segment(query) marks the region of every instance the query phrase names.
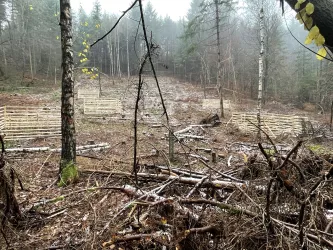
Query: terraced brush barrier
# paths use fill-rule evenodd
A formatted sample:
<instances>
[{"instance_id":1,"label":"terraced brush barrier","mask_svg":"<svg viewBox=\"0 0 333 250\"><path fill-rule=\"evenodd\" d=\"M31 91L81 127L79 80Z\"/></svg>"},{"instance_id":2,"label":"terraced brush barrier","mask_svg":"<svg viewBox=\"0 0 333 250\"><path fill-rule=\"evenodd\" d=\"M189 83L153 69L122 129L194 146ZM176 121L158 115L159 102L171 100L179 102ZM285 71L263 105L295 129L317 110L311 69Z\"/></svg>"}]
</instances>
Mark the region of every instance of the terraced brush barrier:
<instances>
[{"instance_id":1,"label":"terraced brush barrier","mask_svg":"<svg viewBox=\"0 0 333 250\"><path fill-rule=\"evenodd\" d=\"M3 117L4 111L4 107L0 107L0 130L1 132L4 128L4 115Z\"/></svg>"},{"instance_id":2,"label":"terraced brush barrier","mask_svg":"<svg viewBox=\"0 0 333 250\"><path fill-rule=\"evenodd\" d=\"M88 98L92 99L99 98L100 96L100 90L98 89L79 89L78 92L78 99L84 99Z\"/></svg>"},{"instance_id":3,"label":"terraced brush barrier","mask_svg":"<svg viewBox=\"0 0 333 250\"><path fill-rule=\"evenodd\" d=\"M202 99L202 105L203 109L220 109L220 99ZM223 108L227 110L231 110L231 101L229 100L223 100Z\"/></svg>"},{"instance_id":4,"label":"terraced brush barrier","mask_svg":"<svg viewBox=\"0 0 333 250\"><path fill-rule=\"evenodd\" d=\"M84 114L90 116L101 116L108 115L121 114L123 111L123 107L121 101L118 99L104 98L101 98L97 99L84 99Z\"/></svg>"},{"instance_id":5,"label":"terraced brush barrier","mask_svg":"<svg viewBox=\"0 0 333 250\"><path fill-rule=\"evenodd\" d=\"M6 141L11 140L24 140L40 138L51 137L59 137L61 134L61 119L60 108L48 107L44 107L30 106L26 107L18 106L4 106L0 108L0 133L6 136L4 138Z\"/></svg>"},{"instance_id":6,"label":"terraced brush barrier","mask_svg":"<svg viewBox=\"0 0 333 250\"><path fill-rule=\"evenodd\" d=\"M262 129L269 135L273 137L277 137L278 135L287 134L297 135L306 133L306 123L310 120L306 117L289 115L275 114L271 114L267 113L261 115L262 123ZM248 113L234 112L231 119L228 123L235 124L242 132L247 133L256 133L258 130L258 128L252 124L258 124L257 117L257 113Z\"/></svg>"}]
</instances>

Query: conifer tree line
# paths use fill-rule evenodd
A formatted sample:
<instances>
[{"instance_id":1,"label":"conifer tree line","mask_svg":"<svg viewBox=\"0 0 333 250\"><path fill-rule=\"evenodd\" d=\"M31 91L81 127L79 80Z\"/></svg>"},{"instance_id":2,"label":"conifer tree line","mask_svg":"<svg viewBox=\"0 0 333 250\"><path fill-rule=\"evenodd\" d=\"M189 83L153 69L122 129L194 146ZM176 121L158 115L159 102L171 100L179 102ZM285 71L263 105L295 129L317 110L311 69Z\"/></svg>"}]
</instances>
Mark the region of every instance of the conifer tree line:
<instances>
[{"instance_id":1,"label":"conifer tree line","mask_svg":"<svg viewBox=\"0 0 333 250\"><path fill-rule=\"evenodd\" d=\"M218 4L221 60L220 75L225 93L235 93L240 98L256 98L258 86L258 57L260 49L259 26L260 0L247 1L242 7L232 0L192 0L191 4L186 16L176 21L167 16L161 18L149 1L145 6L145 19L151 42L159 46L158 54L153 58L159 75L174 77L181 81L186 81L204 86L214 86L217 82L217 48L215 8ZM301 105L307 101L328 108L332 98L333 91L330 83L333 76L330 65L326 60L318 61L314 55L300 46L290 34L286 27L286 22L292 33L302 40L306 33L296 19L287 16L285 21L277 1L264 0L264 14L265 46L263 96L264 100L278 100ZM61 66L59 15L59 2L55 0L0 0L0 80L8 79L14 75L31 79L40 78L59 79ZM92 78L96 78L98 70L112 77L128 77L137 75L140 57L146 52L141 31L138 27L141 23L138 7L133 8L110 35L90 49L90 45L109 30L114 25L118 16L109 12L112 10L102 9L98 0L96 0L92 12L87 14L82 6L74 12L73 33L76 72L86 73Z\"/></svg>"}]
</instances>

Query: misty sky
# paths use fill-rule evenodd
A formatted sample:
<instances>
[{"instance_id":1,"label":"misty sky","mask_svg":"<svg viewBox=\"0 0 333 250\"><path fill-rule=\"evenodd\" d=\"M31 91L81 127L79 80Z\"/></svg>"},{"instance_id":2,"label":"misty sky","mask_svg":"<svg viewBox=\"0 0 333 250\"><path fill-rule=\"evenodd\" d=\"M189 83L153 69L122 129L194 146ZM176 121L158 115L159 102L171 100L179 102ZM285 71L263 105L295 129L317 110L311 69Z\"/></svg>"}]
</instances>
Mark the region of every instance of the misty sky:
<instances>
[{"instance_id":1,"label":"misty sky","mask_svg":"<svg viewBox=\"0 0 333 250\"><path fill-rule=\"evenodd\" d=\"M173 20L177 20L181 17L185 16L190 6L191 0L150 0L155 9L159 15L163 17L169 15ZM114 13L119 15L123 11L127 9L133 2L133 0L100 0L101 5L103 11ZM82 7L87 11L85 12L90 12L92 9L94 1L78 0L71 0L72 8L77 11L81 3ZM143 0L143 3L149 2L147 0Z\"/></svg>"}]
</instances>

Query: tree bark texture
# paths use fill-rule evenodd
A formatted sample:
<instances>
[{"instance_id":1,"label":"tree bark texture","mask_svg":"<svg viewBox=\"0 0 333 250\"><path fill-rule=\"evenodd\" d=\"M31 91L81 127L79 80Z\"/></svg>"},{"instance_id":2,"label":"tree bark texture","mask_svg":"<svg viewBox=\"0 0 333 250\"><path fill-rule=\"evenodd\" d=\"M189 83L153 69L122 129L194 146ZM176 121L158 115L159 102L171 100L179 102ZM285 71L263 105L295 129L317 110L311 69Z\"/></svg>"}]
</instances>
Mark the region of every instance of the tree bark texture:
<instances>
[{"instance_id":1,"label":"tree bark texture","mask_svg":"<svg viewBox=\"0 0 333 250\"><path fill-rule=\"evenodd\" d=\"M311 0L311 3L314 4L314 8L315 6L314 13L310 16L312 17L314 21L314 25L317 25L319 29L321 34L325 37L325 43L332 53L333 51L333 11L332 13L333 7L333 1L331 0ZM286 1L291 7L291 8L295 9L295 5L297 2L297 0L286 0ZM302 4L300 9L303 9L306 5L308 2L307 0L306 2Z\"/></svg>"},{"instance_id":2,"label":"tree bark texture","mask_svg":"<svg viewBox=\"0 0 333 250\"><path fill-rule=\"evenodd\" d=\"M71 13L70 0L60 0L60 16L61 36L62 58L62 95L61 100L62 138L62 143L61 162L60 171L62 171L64 167L71 163L75 164L76 160L76 140L75 133L74 110L74 75L73 77L74 69L73 52L72 48L73 44L72 35L72 20Z\"/></svg>"},{"instance_id":3,"label":"tree bark texture","mask_svg":"<svg viewBox=\"0 0 333 250\"><path fill-rule=\"evenodd\" d=\"M261 118L262 100L262 92L264 73L264 67L263 63L264 55L264 15L263 6L260 11L260 46L259 65L259 75L258 92L258 96L257 115L258 124L259 128L258 133L258 138L260 139Z\"/></svg>"}]
</instances>

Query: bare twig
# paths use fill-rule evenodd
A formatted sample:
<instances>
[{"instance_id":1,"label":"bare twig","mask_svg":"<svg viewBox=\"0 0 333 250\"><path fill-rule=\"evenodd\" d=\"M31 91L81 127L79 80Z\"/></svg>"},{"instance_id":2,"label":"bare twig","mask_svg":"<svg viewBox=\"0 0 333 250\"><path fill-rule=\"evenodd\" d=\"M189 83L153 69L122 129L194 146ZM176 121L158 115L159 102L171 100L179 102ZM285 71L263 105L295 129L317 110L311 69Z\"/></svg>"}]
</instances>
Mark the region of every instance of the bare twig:
<instances>
[{"instance_id":1,"label":"bare twig","mask_svg":"<svg viewBox=\"0 0 333 250\"><path fill-rule=\"evenodd\" d=\"M237 214L244 214L248 216L256 218L260 218L260 215L247 209L236 207L226 203L218 202L210 200L202 199L190 200L186 199L182 199L178 202L185 204L207 204L219 207L220 209L229 211L230 213ZM320 244L333 248L333 242L324 237L319 237L315 235L307 233L305 233L305 237L306 236L310 239ZM292 232L292 233L299 234L299 230L290 226L290 224L288 223L283 222L274 218L271 218L271 221L278 224L283 226Z\"/></svg>"},{"instance_id":2,"label":"bare twig","mask_svg":"<svg viewBox=\"0 0 333 250\"><path fill-rule=\"evenodd\" d=\"M186 198L188 198L199 188L208 177L209 176L204 176L191 190L187 195Z\"/></svg>"},{"instance_id":3,"label":"bare twig","mask_svg":"<svg viewBox=\"0 0 333 250\"><path fill-rule=\"evenodd\" d=\"M164 113L166 117L168 128L169 126L169 119L168 115L164 101L162 94L157 77L154 65L152 61L152 55L148 39L146 29L144 17L143 13L142 0L138 0L139 2L141 17L142 24L144 36L144 39L146 43L147 52L149 60L153 73L157 86L159 93Z\"/></svg>"},{"instance_id":4,"label":"bare twig","mask_svg":"<svg viewBox=\"0 0 333 250\"><path fill-rule=\"evenodd\" d=\"M223 173L215 169L207 164L204 160L200 159L198 160L208 168L216 173L217 173L222 176L231 180L233 180L239 182L244 183L244 181L231 176Z\"/></svg>"},{"instance_id":5,"label":"bare twig","mask_svg":"<svg viewBox=\"0 0 333 250\"><path fill-rule=\"evenodd\" d=\"M129 11L133 8L138 1L139 0L135 0L132 4L127 10L123 11L123 13L118 19L114 25L107 33L97 40L92 44L89 46L92 47L97 43L102 40L108 35L116 28L120 21L126 14Z\"/></svg>"},{"instance_id":6,"label":"bare twig","mask_svg":"<svg viewBox=\"0 0 333 250\"><path fill-rule=\"evenodd\" d=\"M331 219L331 220L326 227L324 232L327 233L328 233L331 228L333 225L333 219Z\"/></svg>"},{"instance_id":7,"label":"bare twig","mask_svg":"<svg viewBox=\"0 0 333 250\"><path fill-rule=\"evenodd\" d=\"M290 159L288 159L288 162L295 167L298 171L301 177L301 183L304 183L305 181L305 177L303 172L301 168L297 163ZM287 157L281 156L281 157L284 161L286 158Z\"/></svg>"},{"instance_id":8,"label":"bare twig","mask_svg":"<svg viewBox=\"0 0 333 250\"><path fill-rule=\"evenodd\" d=\"M266 159L271 170L272 170L274 169L273 164L271 159L266 152L261 143L258 143L259 148L262 154L263 154Z\"/></svg>"},{"instance_id":9,"label":"bare twig","mask_svg":"<svg viewBox=\"0 0 333 250\"><path fill-rule=\"evenodd\" d=\"M278 153L277 147L276 146L272 139L270 137L267 133L266 131L265 131L260 127L256 124L247 119L248 122L263 132L268 140L272 145L274 149L275 153Z\"/></svg>"},{"instance_id":10,"label":"bare twig","mask_svg":"<svg viewBox=\"0 0 333 250\"><path fill-rule=\"evenodd\" d=\"M138 85L136 101L135 105L134 118L134 142L133 165L133 173L134 171L136 185L138 185L137 174L138 159L137 158L137 140L138 142L137 133L137 118L138 114L139 102L141 98L141 92L143 83L142 76L143 69L148 57L148 53L146 53L146 54L141 64L140 63L139 77L139 81Z\"/></svg>"},{"instance_id":11,"label":"bare twig","mask_svg":"<svg viewBox=\"0 0 333 250\"><path fill-rule=\"evenodd\" d=\"M298 141L298 142L288 153L283 162L278 168L278 169L282 169L287 163L292 154L302 145L303 141Z\"/></svg>"}]
</instances>

